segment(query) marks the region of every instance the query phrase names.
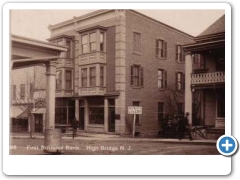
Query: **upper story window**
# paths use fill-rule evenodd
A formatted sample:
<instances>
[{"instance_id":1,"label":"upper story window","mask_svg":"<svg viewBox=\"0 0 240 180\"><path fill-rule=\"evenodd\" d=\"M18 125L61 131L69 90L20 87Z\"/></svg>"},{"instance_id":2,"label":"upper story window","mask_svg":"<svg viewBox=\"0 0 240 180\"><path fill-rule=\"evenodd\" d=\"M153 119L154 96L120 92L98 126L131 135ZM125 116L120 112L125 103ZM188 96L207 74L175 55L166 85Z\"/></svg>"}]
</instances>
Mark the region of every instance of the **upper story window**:
<instances>
[{"instance_id":1,"label":"upper story window","mask_svg":"<svg viewBox=\"0 0 240 180\"><path fill-rule=\"evenodd\" d=\"M72 90L72 71L70 70L66 70L65 75L66 75L65 80L66 91L67 90Z\"/></svg>"},{"instance_id":2,"label":"upper story window","mask_svg":"<svg viewBox=\"0 0 240 180\"><path fill-rule=\"evenodd\" d=\"M100 32L100 51L103 52L104 50L104 32Z\"/></svg>"},{"instance_id":3,"label":"upper story window","mask_svg":"<svg viewBox=\"0 0 240 180\"><path fill-rule=\"evenodd\" d=\"M90 36L90 52L96 51L96 44L97 44L96 40L97 38L96 37L96 33L94 32L95 33L91 33Z\"/></svg>"},{"instance_id":4,"label":"upper story window","mask_svg":"<svg viewBox=\"0 0 240 180\"><path fill-rule=\"evenodd\" d=\"M61 90L62 88L62 72L63 71L60 70L56 71L56 88L57 90Z\"/></svg>"},{"instance_id":5,"label":"upper story window","mask_svg":"<svg viewBox=\"0 0 240 180\"><path fill-rule=\"evenodd\" d=\"M25 99L25 84L21 84L20 87L20 99Z\"/></svg>"},{"instance_id":6,"label":"upper story window","mask_svg":"<svg viewBox=\"0 0 240 180\"><path fill-rule=\"evenodd\" d=\"M81 38L82 48L82 53L85 54L83 53L88 53L88 33L87 35L83 35Z\"/></svg>"},{"instance_id":7,"label":"upper story window","mask_svg":"<svg viewBox=\"0 0 240 180\"><path fill-rule=\"evenodd\" d=\"M82 70L81 68L81 82L82 80L81 86L83 87L87 87L87 68L83 68Z\"/></svg>"},{"instance_id":8,"label":"upper story window","mask_svg":"<svg viewBox=\"0 0 240 180\"><path fill-rule=\"evenodd\" d=\"M184 62L185 60L183 54L182 46L180 45L176 45L176 61L180 62Z\"/></svg>"},{"instance_id":9,"label":"upper story window","mask_svg":"<svg viewBox=\"0 0 240 180\"><path fill-rule=\"evenodd\" d=\"M79 31L81 38L80 42L81 48L81 54L84 54L94 52L104 52L105 50L105 33L106 28L102 27L93 27L88 29L87 29L80 31Z\"/></svg>"},{"instance_id":10,"label":"upper story window","mask_svg":"<svg viewBox=\"0 0 240 180\"><path fill-rule=\"evenodd\" d=\"M157 39L156 42L156 57L157 57L161 59L168 57L167 56L167 42L161 39Z\"/></svg>"},{"instance_id":11,"label":"upper story window","mask_svg":"<svg viewBox=\"0 0 240 180\"><path fill-rule=\"evenodd\" d=\"M91 67L89 68L90 72L90 87L92 87L96 86L96 67Z\"/></svg>"},{"instance_id":12,"label":"upper story window","mask_svg":"<svg viewBox=\"0 0 240 180\"><path fill-rule=\"evenodd\" d=\"M184 89L185 83L185 79L183 78L185 78L183 73L181 72L177 72L176 75L176 90L180 91Z\"/></svg>"},{"instance_id":13,"label":"upper story window","mask_svg":"<svg viewBox=\"0 0 240 180\"><path fill-rule=\"evenodd\" d=\"M66 58L71 58L71 41L67 40L66 43L67 48L68 46L68 51L66 53Z\"/></svg>"},{"instance_id":14,"label":"upper story window","mask_svg":"<svg viewBox=\"0 0 240 180\"><path fill-rule=\"evenodd\" d=\"M133 35L133 51L137 52L141 52L141 34L137 32L134 32Z\"/></svg>"},{"instance_id":15,"label":"upper story window","mask_svg":"<svg viewBox=\"0 0 240 180\"><path fill-rule=\"evenodd\" d=\"M143 68L141 66L137 65L133 65L132 67L131 65L131 85L135 87L142 87L143 85Z\"/></svg>"},{"instance_id":16,"label":"upper story window","mask_svg":"<svg viewBox=\"0 0 240 180\"><path fill-rule=\"evenodd\" d=\"M100 69L100 87L103 87L104 85L104 67L101 66Z\"/></svg>"},{"instance_id":17,"label":"upper story window","mask_svg":"<svg viewBox=\"0 0 240 180\"><path fill-rule=\"evenodd\" d=\"M30 99L33 99L34 89L34 84L32 83L30 83Z\"/></svg>"},{"instance_id":18,"label":"upper story window","mask_svg":"<svg viewBox=\"0 0 240 180\"><path fill-rule=\"evenodd\" d=\"M158 88L161 89L168 87L167 86L167 71L160 69L158 69Z\"/></svg>"}]
</instances>

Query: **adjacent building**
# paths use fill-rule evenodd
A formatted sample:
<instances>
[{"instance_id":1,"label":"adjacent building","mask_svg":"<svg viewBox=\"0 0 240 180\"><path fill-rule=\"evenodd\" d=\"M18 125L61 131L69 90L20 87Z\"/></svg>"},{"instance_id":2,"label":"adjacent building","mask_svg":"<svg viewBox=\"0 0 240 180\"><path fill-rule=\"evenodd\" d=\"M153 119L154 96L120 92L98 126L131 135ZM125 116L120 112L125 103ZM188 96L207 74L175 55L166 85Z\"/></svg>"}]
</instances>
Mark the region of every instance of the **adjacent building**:
<instances>
[{"instance_id":1,"label":"adjacent building","mask_svg":"<svg viewBox=\"0 0 240 180\"><path fill-rule=\"evenodd\" d=\"M195 42L192 36L133 10L100 10L53 25L48 26L52 36L48 39L50 43L67 46L69 51L62 53L60 59L57 60L56 81L56 97L55 120L55 124L70 124L75 116L79 122L79 128L87 132L126 134L132 133L133 115L128 114L128 106L141 106L143 111L141 115L137 115L136 120L136 134L148 135L157 133L161 128L162 121L166 115L172 116L179 113L183 113L184 109L185 69L185 60L182 48L184 44L191 44ZM201 37L198 37L202 44ZM212 89L208 89L209 93Z\"/></svg>"},{"instance_id":2,"label":"adjacent building","mask_svg":"<svg viewBox=\"0 0 240 180\"><path fill-rule=\"evenodd\" d=\"M218 136L224 134L225 124L225 15L220 18L194 39L196 43L191 43L183 46L186 53L185 64L186 62L186 78L185 101L185 111L190 113L190 123L200 125L204 125L216 130L218 130Z\"/></svg>"}]
</instances>

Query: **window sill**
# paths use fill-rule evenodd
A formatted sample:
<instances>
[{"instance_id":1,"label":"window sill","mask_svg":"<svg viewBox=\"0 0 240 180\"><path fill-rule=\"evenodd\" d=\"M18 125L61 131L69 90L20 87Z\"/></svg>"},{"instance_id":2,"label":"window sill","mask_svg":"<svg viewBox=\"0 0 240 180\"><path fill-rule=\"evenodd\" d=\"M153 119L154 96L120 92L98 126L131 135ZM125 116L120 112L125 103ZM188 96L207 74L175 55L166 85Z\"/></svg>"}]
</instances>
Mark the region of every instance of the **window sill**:
<instances>
[{"instance_id":1,"label":"window sill","mask_svg":"<svg viewBox=\"0 0 240 180\"><path fill-rule=\"evenodd\" d=\"M140 87L136 86L129 86L133 89L142 89L144 87L142 86L138 86Z\"/></svg>"}]
</instances>

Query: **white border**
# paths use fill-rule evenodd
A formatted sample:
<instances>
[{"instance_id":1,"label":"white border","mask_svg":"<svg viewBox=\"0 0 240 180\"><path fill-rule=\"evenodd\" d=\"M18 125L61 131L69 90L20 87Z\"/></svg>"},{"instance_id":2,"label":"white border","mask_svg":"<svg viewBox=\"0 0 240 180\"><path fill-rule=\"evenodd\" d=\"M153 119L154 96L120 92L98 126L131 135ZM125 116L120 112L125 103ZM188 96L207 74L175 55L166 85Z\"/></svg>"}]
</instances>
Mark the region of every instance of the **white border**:
<instances>
[{"instance_id":1,"label":"white border","mask_svg":"<svg viewBox=\"0 0 240 180\"><path fill-rule=\"evenodd\" d=\"M154 9L158 8L161 9L225 9L226 21L225 29L226 35L226 68L225 72L226 86L226 135L231 135L231 8L229 4L225 3L191 3L173 3L175 4L167 3L112 3L96 3L92 4L88 3L83 3L79 4L75 3L71 3L67 4L63 3L46 3L9 3L4 5L3 10L3 65L3 88L3 96L3 136L3 173L10 175L83 175L228 175L231 171L231 158L225 157L220 155L208 156L173 156L147 155L141 156L137 155L133 156L103 156L101 155L95 156L24 156L25 155L17 156L9 155L9 83L9 17L9 9L76 9L76 7L80 7L82 9L127 9Z\"/></svg>"}]
</instances>

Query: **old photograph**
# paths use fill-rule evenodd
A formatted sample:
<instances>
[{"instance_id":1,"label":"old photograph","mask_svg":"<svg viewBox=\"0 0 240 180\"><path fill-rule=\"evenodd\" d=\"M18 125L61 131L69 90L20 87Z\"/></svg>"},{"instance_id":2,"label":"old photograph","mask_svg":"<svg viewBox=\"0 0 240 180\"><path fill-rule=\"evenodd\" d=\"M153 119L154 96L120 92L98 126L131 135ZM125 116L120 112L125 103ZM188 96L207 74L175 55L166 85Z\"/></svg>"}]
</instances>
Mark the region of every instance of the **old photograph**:
<instances>
[{"instance_id":1,"label":"old photograph","mask_svg":"<svg viewBox=\"0 0 240 180\"><path fill-rule=\"evenodd\" d=\"M50 154L65 155L220 155L215 144L219 137L225 134L225 9L100 9L92 10L75 8L67 10L45 9L10 9L10 82L10 115L9 119L10 127L9 132L10 136L9 155L46 155Z\"/></svg>"}]
</instances>

